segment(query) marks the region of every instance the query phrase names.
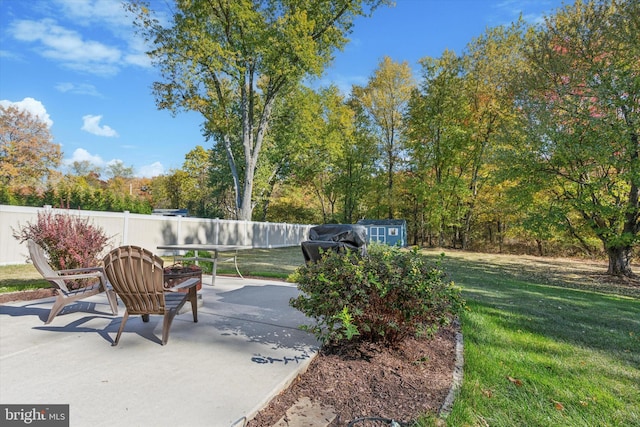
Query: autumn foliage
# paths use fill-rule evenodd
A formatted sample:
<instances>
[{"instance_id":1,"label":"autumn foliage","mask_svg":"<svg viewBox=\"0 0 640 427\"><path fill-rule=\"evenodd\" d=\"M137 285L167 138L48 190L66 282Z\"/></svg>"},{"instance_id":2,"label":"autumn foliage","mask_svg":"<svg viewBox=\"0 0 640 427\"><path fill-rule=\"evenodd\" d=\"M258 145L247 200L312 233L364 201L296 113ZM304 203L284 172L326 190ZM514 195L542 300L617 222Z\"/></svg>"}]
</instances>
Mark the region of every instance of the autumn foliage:
<instances>
[{"instance_id":1,"label":"autumn foliage","mask_svg":"<svg viewBox=\"0 0 640 427\"><path fill-rule=\"evenodd\" d=\"M24 226L19 226L19 230L14 230L14 237L21 242L31 239L41 246L48 255L51 266L56 269L69 269L99 266L99 256L110 239L102 228L89 223L89 219L67 213L54 213L50 211L39 212L35 223L28 223Z\"/></svg>"},{"instance_id":2,"label":"autumn foliage","mask_svg":"<svg viewBox=\"0 0 640 427\"><path fill-rule=\"evenodd\" d=\"M24 110L13 107L5 107L0 105L0 185L15 189L35 189L44 185L45 179L55 173L55 168L60 164L62 157L60 145L53 142L53 138L46 124L36 116Z\"/></svg>"}]
</instances>

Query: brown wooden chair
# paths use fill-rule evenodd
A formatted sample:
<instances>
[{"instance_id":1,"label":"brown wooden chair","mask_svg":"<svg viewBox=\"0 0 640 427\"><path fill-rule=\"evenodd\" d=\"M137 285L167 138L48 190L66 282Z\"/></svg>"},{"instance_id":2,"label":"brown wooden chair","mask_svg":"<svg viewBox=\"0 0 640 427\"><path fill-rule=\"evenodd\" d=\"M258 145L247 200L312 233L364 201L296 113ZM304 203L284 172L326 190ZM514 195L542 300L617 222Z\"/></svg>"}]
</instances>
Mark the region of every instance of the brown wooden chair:
<instances>
[{"instance_id":1,"label":"brown wooden chair","mask_svg":"<svg viewBox=\"0 0 640 427\"><path fill-rule=\"evenodd\" d=\"M113 250L103 258L105 273L108 279L126 307L122 322L113 345L117 345L129 315L143 315L143 321L147 322L150 314L164 315L162 341L163 346L168 340L169 330L174 317L187 301L191 302L194 323L197 322L197 299L196 286L199 282L198 278L191 278L171 288L165 289L163 275L163 260L149 251L137 246L122 246ZM178 292L182 289L188 289L188 292Z\"/></svg>"},{"instance_id":2,"label":"brown wooden chair","mask_svg":"<svg viewBox=\"0 0 640 427\"><path fill-rule=\"evenodd\" d=\"M50 265L43 249L34 241L30 239L28 245L31 261L40 274L54 286L56 290L56 299L45 324L49 324L58 313L67 305L78 300L84 299L105 291L107 297L113 314L117 315L118 311L116 294L110 288L105 276L102 267L95 267L59 270L54 270ZM66 282L78 280L79 279L97 279L97 283L75 289L69 289Z\"/></svg>"}]
</instances>

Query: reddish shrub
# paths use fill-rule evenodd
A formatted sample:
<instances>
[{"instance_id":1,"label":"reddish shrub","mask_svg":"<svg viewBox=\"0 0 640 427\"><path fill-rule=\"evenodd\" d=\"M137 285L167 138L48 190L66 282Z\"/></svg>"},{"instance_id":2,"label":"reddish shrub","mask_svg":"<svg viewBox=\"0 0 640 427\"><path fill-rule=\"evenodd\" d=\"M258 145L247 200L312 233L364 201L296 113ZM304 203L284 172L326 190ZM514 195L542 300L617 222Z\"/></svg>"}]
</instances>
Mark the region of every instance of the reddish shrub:
<instances>
[{"instance_id":1,"label":"reddish shrub","mask_svg":"<svg viewBox=\"0 0 640 427\"><path fill-rule=\"evenodd\" d=\"M48 255L51 266L56 269L71 269L97 266L100 262L99 256L110 239L101 227L90 224L88 219L66 213L53 213L49 211L39 212L36 223L28 223L24 226L19 226L19 230L13 230L13 237L22 242L32 239L41 246ZM83 285L79 282L78 286Z\"/></svg>"}]
</instances>

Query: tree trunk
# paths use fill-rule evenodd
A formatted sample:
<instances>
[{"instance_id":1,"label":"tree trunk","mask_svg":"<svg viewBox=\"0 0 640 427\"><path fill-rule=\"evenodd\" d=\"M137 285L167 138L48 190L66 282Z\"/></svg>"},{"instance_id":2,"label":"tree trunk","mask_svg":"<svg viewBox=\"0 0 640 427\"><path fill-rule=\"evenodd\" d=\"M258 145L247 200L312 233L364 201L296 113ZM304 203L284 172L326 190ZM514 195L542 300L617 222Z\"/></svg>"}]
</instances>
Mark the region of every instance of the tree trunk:
<instances>
[{"instance_id":1,"label":"tree trunk","mask_svg":"<svg viewBox=\"0 0 640 427\"><path fill-rule=\"evenodd\" d=\"M611 275L620 276L626 276L628 277L633 275L630 265L632 254L632 246L624 246L622 247L616 247L608 248L607 252L609 260L609 264L607 273Z\"/></svg>"},{"instance_id":2,"label":"tree trunk","mask_svg":"<svg viewBox=\"0 0 640 427\"><path fill-rule=\"evenodd\" d=\"M237 211L238 212L237 217L238 220L250 221L252 220L253 204L253 199L252 195L253 191L253 179L254 175L253 171L249 171L244 175L246 176L241 205Z\"/></svg>"}]
</instances>

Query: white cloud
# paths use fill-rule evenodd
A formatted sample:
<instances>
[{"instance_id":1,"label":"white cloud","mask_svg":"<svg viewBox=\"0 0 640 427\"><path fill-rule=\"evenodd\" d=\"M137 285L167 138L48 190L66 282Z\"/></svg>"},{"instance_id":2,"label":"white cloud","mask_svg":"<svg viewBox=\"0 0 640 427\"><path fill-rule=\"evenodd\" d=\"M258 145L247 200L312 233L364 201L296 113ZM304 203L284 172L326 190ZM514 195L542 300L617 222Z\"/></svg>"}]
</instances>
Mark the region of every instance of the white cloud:
<instances>
[{"instance_id":1,"label":"white cloud","mask_svg":"<svg viewBox=\"0 0 640 427\"><path fill-rule=\"evenodd\" d=\"M90 154L88 151L82 148L77 148L73 153L71 159L65 159L63 163L70 165L77 161L80 162L87 161L91 164L101 167L106 165L105 161L99 156Z\"/></svg>"},{"instance_id":2,"label":"white cloud","mask_svg":"<svg viewBox=\"0 0 640 427\"><path fill-rule=\"evenodd\" d=\"M26 97L21 101L14 102L7 100L0 100L0 104L6 108L12 106L19 109L26 111L37 117L41 120L49 127L53 126L53 121L52 121L43 104L39 101L35 99L30 97Z\"/></svg>"},{"instance_id":3,"label":"white cloud","mask_svg":"<svg viewBox=\"0 0 640 427\"><path fill-rule=\"evenodd\" d=\"M94 85L82 83L76 84L69 82L59 82L55 87L55 89L63 93L68 93L80 95L87 95L91 96L100 97L101 95L97 89Z\"/></svg>"},{"instance_id":4,"label":"white cloud","mask_svg":"<svg viewBox=\"0 0 640 427\"><path fill-rule=\"evenodd\" d=\"M95 116L93 115L86 115L82 117L84 123L81 129L85 131L98 136L111 137L119 137L118 133L113 129L106 125L100 126L100 122L102 118L102 115Z\"/></svg>"},{"instance_id":5,"label":"white cloud","mask_svg":"<svg viewBox=\"0 0 640 427\"><path fill-rule=\"evenodd\" d=\"M545 0L504 0L493 5L493 9L503 15L501 18L495 17L495 21L504 24L509 24L517 19L521 14L524 21L530 24L539 24L544 22L544 17L551 13L554 13L554 9L551 8L552 2Z\"/></svg>"},{"instance_id":6,"label":"white cloud","mask_svg":"<svg viewBox=\"0 0 640 427\"><path fill-rule=\"evenodd\" d=\"M149 69L152 65L150 59L145 53L148 48L143 39L133 34L133 16L123 6L122 2L111 0L56 0L66 17L83 26L94 25L99 25L104 27L127 45L123 50L122 62L126 64ZM156 17L163 22L167 21L166 13L160 10ZM162 7L162 4L156 4L152 7Z\"/></svg>"},{"instance_id":7,"label":"white cloud","mask_svg":"<svg viewBox=\"0 0 640 427\"><path fill-rule=\"evenodd\" d=\"M135 175L138 177L143 177L150 178L164 174L164 166L160 162L156 162L149 165L145 165L139 168L138 173Z\"/></svg>"},{"instance_id":8,"label":"white cloud","mask_svg":"<svg viewBox=\"0 0 640 427\"><path fill-rule=\"evenodd\" d=\"M130 20L121 2L112 0L57 0L56 3L61 7L63 14L77 20L80 24L88 25L105 22L113 26L126 26L130 25Z\"/></svg>"},{"instance_id":9,"label":"white cloud","mask_svg":"<svg viewBox=\"0 0 640 427\"><path fill-rule=\"evenodd\" d=\"M152 64L151 60L144 51L139 53L126 54L124 58L127 64L139 66L143 68L151 68Z\"/></svg>"},{"instance_id":10,"label":"white cloud","mask_svg":"<svg viewBox=\"0 0 640 427\"><path fill-rule=\"evenodd\" d=\"M125 55L124 59L126 63L144 68L152 68L152 63L150 57L146 53L149 47L142 38L138 37L129 37L128 42L129 52Z\"/></svg>"},{"instance_id":11,"label":"white cloud","mask_svg":"<svg viewBox=\"0 0 640 427\"><path fill-rule=\"evenodd\" d=\"M15 20L9 27L9 32L14 38L21 41L37 43L37 51L44 57L61 62L66 67L76 70L105 75L117 74L122 56L120 49L112 47L100 42L91 40L85 40L81 34L75 31L67 29L59 25L52 19L47 18L38 21L28 20Z\"/></svg>"},{"instance_id":12,"label":"white cloud","mask_svg":"<svg viewBox=\"0 0 640 427\"><path fill-rule=\"evenodd\" d=\"M130 66L151 69L152 65L145 52L149 47L142 38L136 35L133 22L134 16L126 10L121 1L113 0L42 0L47 5L37 8L43 19L15 19L7 25L7 33L15 39L29 44L41 56L60 63L63 67L74 70L104 76L110 76L118 73L125 67ZM0 51L0 55L7 57L11 55L18 57L18 52ZM161 11L157 16L166 21L167 11ZM153 6L163 8L163 4Z\"/></svg>"},{"instance_id":13,"label":"white cloud","mask_svg":"<svg viewBox=\"0 0 640 427\"><path fill-rule=\"evenodd\" d=\"M14 60L20 59L20 55L16 53L6 50L0 50L0 58L4 58Z\"/></svg>"}]
</instances>

